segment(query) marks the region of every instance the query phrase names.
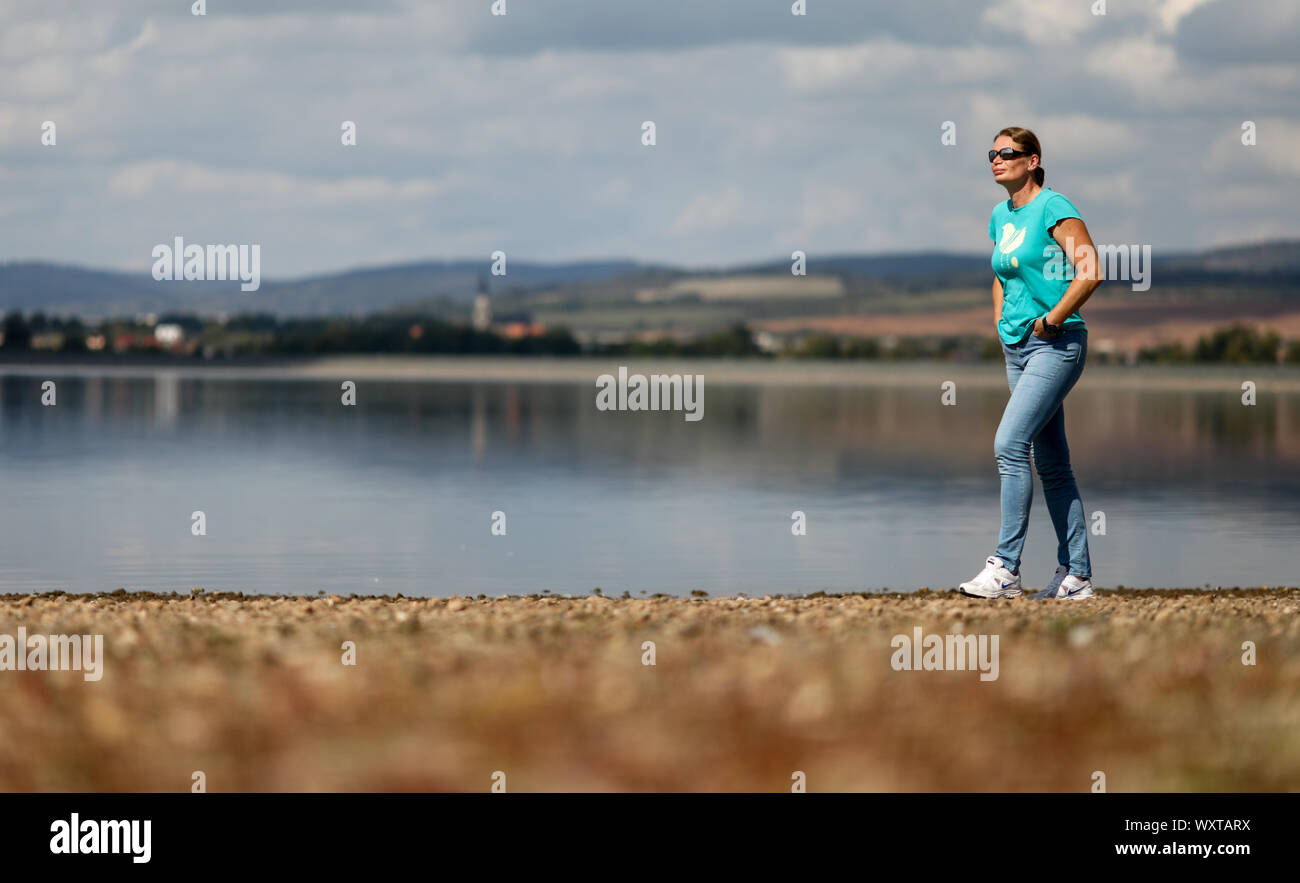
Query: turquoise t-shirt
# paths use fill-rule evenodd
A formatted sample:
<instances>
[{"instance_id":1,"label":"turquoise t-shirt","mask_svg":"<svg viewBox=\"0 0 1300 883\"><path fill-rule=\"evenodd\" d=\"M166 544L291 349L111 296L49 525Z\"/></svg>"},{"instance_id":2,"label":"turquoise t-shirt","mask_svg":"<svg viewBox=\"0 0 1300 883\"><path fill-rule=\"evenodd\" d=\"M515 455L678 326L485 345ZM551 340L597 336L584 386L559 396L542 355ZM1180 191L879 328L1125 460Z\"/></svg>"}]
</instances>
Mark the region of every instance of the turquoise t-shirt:
<instances>
[{"instance_id":1,"label":"turquoise t-shirt","mask_svg":"<svg viewBox=\"0 0 1300 883\"><path fill-rule=\"evenodd\" d=\"M1048 231L1062 219L1081 216L1068 198L1044 186L1030 202L1018 208L1012 208L1010 198L993 207L988 233L994 242L992 266L1003 287L1004 295L1002 314L998 326L999 337L1009 345L1020 344L1031 334L1035 320L1049 312L1058 304L1073 278L1073 267ZM1077 310L1062 322L1063 330L1087 329Z\"/></svg>"}]
</instances>

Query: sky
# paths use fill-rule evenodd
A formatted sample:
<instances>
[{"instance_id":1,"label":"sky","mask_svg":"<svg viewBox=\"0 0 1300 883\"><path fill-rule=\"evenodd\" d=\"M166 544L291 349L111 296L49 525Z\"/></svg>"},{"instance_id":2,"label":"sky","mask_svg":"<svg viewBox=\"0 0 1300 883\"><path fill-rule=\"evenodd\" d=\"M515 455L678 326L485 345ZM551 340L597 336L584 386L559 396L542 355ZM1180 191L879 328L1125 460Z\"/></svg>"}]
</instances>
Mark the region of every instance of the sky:
<instances>
[{"instance_id":1,"label":"sky","mask_svg":"<svg viewBox=\"0 0 1300 883\"><path fill-rule=\"evenodd\" d=\"M206 0L206 16L193 16L190 0L5 0L0 5L0 261L35 259L148 273L155 244L259 244L264 278L293 278L390 263L507 257L542 262L621 258L707 269L807 254L810 273L819 255L929 251L985 252L990 208L1007 194L992 179L986 153L998 128L1021 124L1039 134L1048 185L1072 199L1097 243L1145 244L1166 252L1300 236L1300 2L1289 0L1110 0L1097 16L1098 0L806 0L806 15L792 15L792 0L505 0L506 16L492 15L493 0ZM343 121L356 123L356 146L341 144ZM644 121L654 121L656 144L642 144ZM1246 121L1255 123L1255 145L1241 143ZM45 122L54 122L55 144L41 144ZM955 125L955 144L943 144L945 122Z\"/></svg>"}]
</instances>

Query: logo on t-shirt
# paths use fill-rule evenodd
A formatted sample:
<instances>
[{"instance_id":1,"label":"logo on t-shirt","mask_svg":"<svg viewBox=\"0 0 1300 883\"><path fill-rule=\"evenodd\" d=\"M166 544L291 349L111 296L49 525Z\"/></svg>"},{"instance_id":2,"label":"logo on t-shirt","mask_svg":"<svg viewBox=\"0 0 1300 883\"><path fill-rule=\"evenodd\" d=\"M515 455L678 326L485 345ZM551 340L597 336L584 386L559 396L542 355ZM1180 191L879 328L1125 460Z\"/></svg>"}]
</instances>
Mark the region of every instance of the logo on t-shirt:
<instances>
[{"instance_id":1,"label":"logo on t-shirt","mask_svg":"<svg viewBox=\"0 0 1300 883\"><path fill-rule=\"evenodd\" d=\"M1024 241L1027 227L1016 229L1014 224L1008 222L1003 225L998 246L1000 251L1005 255L1017 250ZM1013 256L1010 260L1011 266L1018 267L1019 263L1018 259Z\"/></svg>"}]
</instances>

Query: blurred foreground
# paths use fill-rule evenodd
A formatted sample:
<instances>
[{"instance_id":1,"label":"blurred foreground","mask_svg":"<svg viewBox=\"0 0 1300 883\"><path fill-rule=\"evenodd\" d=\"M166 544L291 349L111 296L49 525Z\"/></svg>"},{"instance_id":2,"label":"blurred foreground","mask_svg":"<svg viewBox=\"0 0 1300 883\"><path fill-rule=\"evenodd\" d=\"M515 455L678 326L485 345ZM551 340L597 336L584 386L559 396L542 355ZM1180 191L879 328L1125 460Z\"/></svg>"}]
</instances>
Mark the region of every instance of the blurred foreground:
<instances>
[{"instance_id":1,"label":"blurred foreground","mask_svg":"<svg viewBox=\"0 0 1300 883\"><path fill-rule=\"evenodd\" d=\"M500 770L510 791L788 791L795 771L805 773L808 791L1087 791L1102 770L1108 791L1300 790L1300 589L1255 590L1102 592L1095 602L975 601L950 592L773 599L581 598L420 599L130 595L0 596L0 634L104 634L103 678L89 682L77 671L0 671L0 791L185 791L200 769L210 791L376 790L487 791ZM982 682L978 671L895 671L891 638L923 632L999 635L998 678ZM342 664L344 641L355 642L355 667ZM1256 647L1257 665L1242 664L1245 641ZM643 665L646 640L654 642L655 665Z\"/></svg>"}]
</instances>

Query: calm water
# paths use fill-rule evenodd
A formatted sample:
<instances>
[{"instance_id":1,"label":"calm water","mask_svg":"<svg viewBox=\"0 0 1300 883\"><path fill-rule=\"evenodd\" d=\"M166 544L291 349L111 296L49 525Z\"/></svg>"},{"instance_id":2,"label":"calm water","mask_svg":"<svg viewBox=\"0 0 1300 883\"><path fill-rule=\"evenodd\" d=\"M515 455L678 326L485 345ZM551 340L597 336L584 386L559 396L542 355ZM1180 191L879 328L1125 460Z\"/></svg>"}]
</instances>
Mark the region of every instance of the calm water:
<instances>
[{"instance_id":1,"label":"calm water","mask_svg":"<svg viewBox=\"0 0 1300 883\"><path fill-rule=\"evenodd\" d=\"M996 543L999 491L991 441L1007 395L1004 389L964 389L958 407L943 407L928 385L877 388L708 386L704 420L686 423L680 413L600 412L590 383L364 382L357 407L342 408L336 381L103 377L59 378L57 407L42 407L39 378L6 375L0 383L0 450L5 504L0 511L0 591L137 589L422 595L591 592L753 594L951 587L976 573ZM1086 510L1105 512L1107 534L1090 537L1095 581L1100 586L1294 585L1300 582L1300 394L1277 394L1248 409L1230 392L1090 390L1084 384L1067 401L1067 428ZM1055 568L1055 537L1038 487L1022 573L1030 587L1044 584ZM807 512L808 535L791 535L792 511ZM191 535L192 511L206 512L207 536ZM493 510L506 513L506 537L490 534Z\"/></svg>"}]
</instances>

